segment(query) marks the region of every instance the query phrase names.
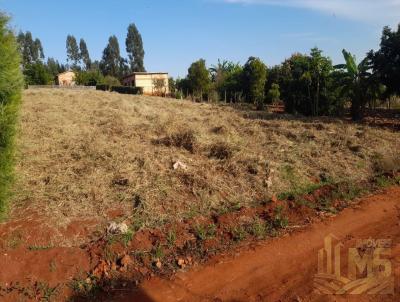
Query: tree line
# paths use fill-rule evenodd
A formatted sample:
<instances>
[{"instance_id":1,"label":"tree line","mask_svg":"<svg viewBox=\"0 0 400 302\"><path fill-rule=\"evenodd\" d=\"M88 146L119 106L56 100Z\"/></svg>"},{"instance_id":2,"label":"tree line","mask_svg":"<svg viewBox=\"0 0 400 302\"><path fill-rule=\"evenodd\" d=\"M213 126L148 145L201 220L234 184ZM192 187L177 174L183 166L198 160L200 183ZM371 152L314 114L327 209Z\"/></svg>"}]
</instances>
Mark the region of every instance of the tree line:
<instances>
[{"instance_id":1,"label":"tree line","mask_svg":"<svg viewBox=\"0 0 400 302\"><path fill-rule=\"evenodd\" d=\"M388 27L383 28L380 49L376 52L372 50L359 63L350 52L342 50L344 63L339 65L333 65L331 59L323 54L322 50L314 48L307 54L295 53L279 65L268 67L258 58L251 56L243 66L238 63L219 60L217 64L207 68L205 60L201 59L191 64L186 77L175 81L170 81L171 91L174 91L178 98L187 97L194 99L233 102L244 102L253 103L260 110L266 105L282 100L287 112L310 116L331 115L341 115L349 105L353 120L360 120L363 116L364 109L368 106L372 108L378 104L400 94L400 24L396 32Z\"/></svg>"},{"instance_id":2,"label":"tree line","mask_svg":"<svg viewBox=\"0 0 400 302\"><path fill-rule=\"evenodd\" d=\"M57 75L67 70L72 70L76 72L77 76L76 80L78 84L90 86L99 84L116 85L120 85L120 80L126 75L132 72L141 72L145 71L144 62L145 51L144 50L142 37L135 24L133 23L128 26L128 30L125 42L126 50L128 58L121 57L119 41L115 35L110 37L106 46L103 51L101 61L92 60L85 40L81 38L78 43L74 35L68 35L66 39L66 44L67 64L62 64L53 58L49 58L45 62L45 56L40 38L33 38L31 32L20 32L17 37L18 47L22 60L22 68L26 85L40 85L55 84Z\"/></svg>"}]
</instances>

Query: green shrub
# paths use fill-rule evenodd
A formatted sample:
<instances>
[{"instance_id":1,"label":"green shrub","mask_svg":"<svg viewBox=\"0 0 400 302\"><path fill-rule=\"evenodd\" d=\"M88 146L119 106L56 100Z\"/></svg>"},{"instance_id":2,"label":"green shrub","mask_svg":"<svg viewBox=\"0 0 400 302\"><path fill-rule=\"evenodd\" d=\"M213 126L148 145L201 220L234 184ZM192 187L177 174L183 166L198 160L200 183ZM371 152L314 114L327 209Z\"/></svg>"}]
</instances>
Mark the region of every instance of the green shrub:
<instances>
[{"instance_id":1,"label":"green shrub","mask_svg":"<svg viewBox=\"0 0 400 302\"><path fill-rule=\"evenodd\" d=\"M105 76L101 83L98 84L104 84L110 86L119 86L121 85L120 81L116 78L112 76L106 75L108 76Z\"/></svg>"},{"instance_id":2,"label":"green shrub","mask_svg":"<svg viewBox=\"0 0 400 302\"><path fill-rule=\"evenodd\" d=\"M45 65L41 62L36 62L38 63L29 64L25 67L24 71L25 81L27 85L47 85L54 84L54 80L52 76L47 69Z\"/></svg>"},{"instance_id":3,"label":"green shrub","mask_svg":"<svg viewBox=\"0 0 400 302\"><path fill-rule=\"evenodd\" d=\"M105 84L100 84L96 85L96 90L107 91L111 90L110 89L110 86Z\"/></svg>"},{"instance_id":4,"label":"green shrub","mask_svg":"<svg viewBox=\"0 0 400 302\"><path fill-rule=\"evenodd\" d=\"M4 215L9 195L9 189L13 179L14 142L15 127L21 94L21 90L23 86L23 79L20 67L20 59L15 38L12 31L7 26L9 19L6 15L0 13L0 101L0 215Z\"/></svg>"},{"instance_id":5,"label":"green shrub","mask_svg":"<svg viewBox=\"0 0 400 302\"><path fill-rule=\"evenodd\" d=\"M113 92L117 92L123 94L131 94L135 95L142 94L142 88L138 87L122 86L111 86L111 91Z\"/></svg>"},{"instance_id":6,"label":"green shrub","mask_svg":"<svg viewBox=\"0 0 400 302\"><path fill-rule=\"evenodd\" d=\"M87 71L82 71L78 72L76 78L76 82L78 85L89 86L95 86L101 83L105 80L104 79L103 75L97 70L89 70Z\"/></svg>"}]
</instances>

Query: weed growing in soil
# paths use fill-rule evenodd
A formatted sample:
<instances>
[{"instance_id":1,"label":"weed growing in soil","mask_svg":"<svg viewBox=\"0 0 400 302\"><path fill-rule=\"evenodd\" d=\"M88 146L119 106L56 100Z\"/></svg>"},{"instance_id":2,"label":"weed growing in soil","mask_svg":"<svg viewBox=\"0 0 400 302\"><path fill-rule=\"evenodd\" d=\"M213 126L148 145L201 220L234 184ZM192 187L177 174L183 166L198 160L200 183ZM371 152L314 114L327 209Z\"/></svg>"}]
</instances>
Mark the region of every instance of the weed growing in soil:
<instances>
[{"instance_id":1,"label":"weed growing in soil","mask_svg":"<svg viewBox=\"0 0 400 302\"><path fill-rule=\"evenodd\" d=\"M38 289L41 294L41 301L51 302L58 294L58 287L50 287L49 284L48 284L44 282L38 282L37 287Z\"/></svg>"},{"instance_id":2,"label":"weed growing in soil","mask_svg":"<svg viewBox=\"0 0 400 302\"><path fill-rule=\"evenodd\" d=\"M258 218L256 218L256 220L255 218L250 226L249 225L248 232L257 239L262 239L266 237L268 229L266 223L260 219Z\"/></svg>"},{"instance_id":3,"label":"weed growing in soil","mask_svg":"<svg viewBox=\"0 0 400 302\"><path fill-rule=\"evenodd\" d=\"M101 288L99 284L99 279L94 276L89 276L85 279L75 279L69 284L70 288L74 291L75 295L79 297L89 299L87 298L92 298L96 297L101 290Z\"/></svg>"},{"instance_id":4,"label":"weed growing in soil","mask_svg":"<svg viewBox=\"0 0 400 302\"><path fill-rule=\"evenodd\" d=\"M175 245L176 239L176 234L174 230L169 230L167 234L167 243L169 247L173 247Z\"/></svg>"},{"instance_id":5,"label":"weed growing in soil","mask_svg":"<svg viewBox=\"0 0 400 302\"><path fill-rule=\"evenodd\" d=\"M236 226L231 230L231 234L234 241L238 242L242 241L247 238L247 233L245 227L240 225L241 226Z\"/></svg>"},{"instance_id":6,"label":"weed growing in soil","mask_svg":"<svg viewBox=\"0 0 400 302\"><path fill-rule=\"evenodd\" d=\"M198 224L194 228L194 233L196 237L200 240L204 240L212 238L215 236L216 229L216 225L214 224L210 224L206 226Z\"/></svg>"},{"instance_id":7,"label":"weed growing in soil","mask_svg":"<svg viewBox=\"0 0 400 302\"><path fill-rule=\"evenodd\" d=\"M153 262L154 261L158 261L164 258L164 250L161 244L160 243L153 247L153 248L151 252Z\"/></svg>"},{"instance_id":8,"label":"weed growing in soil","mask_svg":"<svg viewBox=\"0 0 400 302\"><path fill-rule=\"evenodd\" d=\"M277 206L274 211L274 217L271 223L273 229L282 229L287 227L289 223L289 222L288 218L284 215L284 210L282 206Z\"/></svg>"},{"instance_id":9,"label":"weed growing in soil","mask_svg":"<svg viewBox=\"0 0 400 302\"><path fill-rule=\"evenodd\" d=\"M32 245L34 246L30 246L27 248L31 251L40 251L50 249L54 247L52 245L40 246Z\"/></svg>"}]
</instances>

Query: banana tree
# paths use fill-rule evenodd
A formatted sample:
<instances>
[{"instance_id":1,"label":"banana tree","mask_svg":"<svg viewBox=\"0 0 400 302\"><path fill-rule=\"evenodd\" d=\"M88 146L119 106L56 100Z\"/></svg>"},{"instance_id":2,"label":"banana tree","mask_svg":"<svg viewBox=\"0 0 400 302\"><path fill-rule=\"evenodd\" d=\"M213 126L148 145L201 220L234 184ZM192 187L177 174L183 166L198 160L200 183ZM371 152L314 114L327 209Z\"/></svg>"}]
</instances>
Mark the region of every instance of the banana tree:
<instances>
[{"instance_id":1,"label":"banana tree","mask_svg":"<svg viewBox=\"0 0 400 302\"><path fill-rule=\"evenodd\" d=\"M363 113L365 105L368 99L369 83L372 75L370 71L370 66L368 58L363 59L360 64L356 65L356 58L349 52L344 49L342 52L346 63L334 67L339 70L338 84L343 95L347 97L351 100L351 111L352 119L356 121L363 119Z\"/></svg>"}]
</instances>

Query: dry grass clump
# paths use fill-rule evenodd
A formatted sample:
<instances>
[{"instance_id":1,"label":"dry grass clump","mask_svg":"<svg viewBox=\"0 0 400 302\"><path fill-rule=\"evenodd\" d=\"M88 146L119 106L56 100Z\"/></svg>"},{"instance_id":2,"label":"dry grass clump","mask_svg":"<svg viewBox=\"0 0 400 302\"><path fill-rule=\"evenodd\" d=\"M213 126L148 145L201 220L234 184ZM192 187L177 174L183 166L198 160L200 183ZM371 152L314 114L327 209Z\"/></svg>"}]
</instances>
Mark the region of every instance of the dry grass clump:
<instances>
[{"instance_id":1,"label":"dry grass clump","mask_svg":"<svg viewBox=\"0 0 400 302\"><path fill-rule=\"evenodd\" d=\"M190 152L193 153L195 152L196 140L196 139L195 135L193 131L189 129L184 129L179 132L172 133L167 136L163 138L154 140L155 144L162 144L169 147L171 146L185 149Z\"/></svg>"},{"instance_id":2,"label":"dry grass clump","mask_svg":"<svg viewBox=\"0 0 400 302\"><path fill-rule=\"evenodd\" d=\"M385 154L376 154L374 162L374 166L375 172L379 175L393 175L400 172L400 153L389 153L389 152Z\"/></svg>"},{"instance_id":3,"label":"dry grass clump","mask_svg":"<svg viewBox=\"0 0 400 302\"><path fill-rule=\"evenodd\" d=\"M209 158L214 158L219 160L223 160L230 159L233 155L234 152L233 147L224 142L219 142L214 144L210 145Z\"/></svg>"},{"instance_id":4,"label":"dry grass clump","mask_svg":"<svg viewBox=\"0 0 400 302\"><path fill-rule=\"evenodd\" d=\"M180 220L197 215L210 215L215 212L223 212L227 209L256 204L264 201L272 195L309 185L320 179L347 180L361 181L376 174L376 154L386 155L390 150L400 150L400 133L347 123L334 119L301 119L270 114L255 117L228 107L153 97L123 95L94 91L37 89L24 91L20 131L18 139L19 157L16 170L18 176L12 214L19 217L22 210L34 210L47 217L50 222L64 226L75 220L92 218L105 223L110 221L109 211L121 210L124 220L134 223L135 227L154 226L170 221Z\"/></svg>"}]
</instances>

